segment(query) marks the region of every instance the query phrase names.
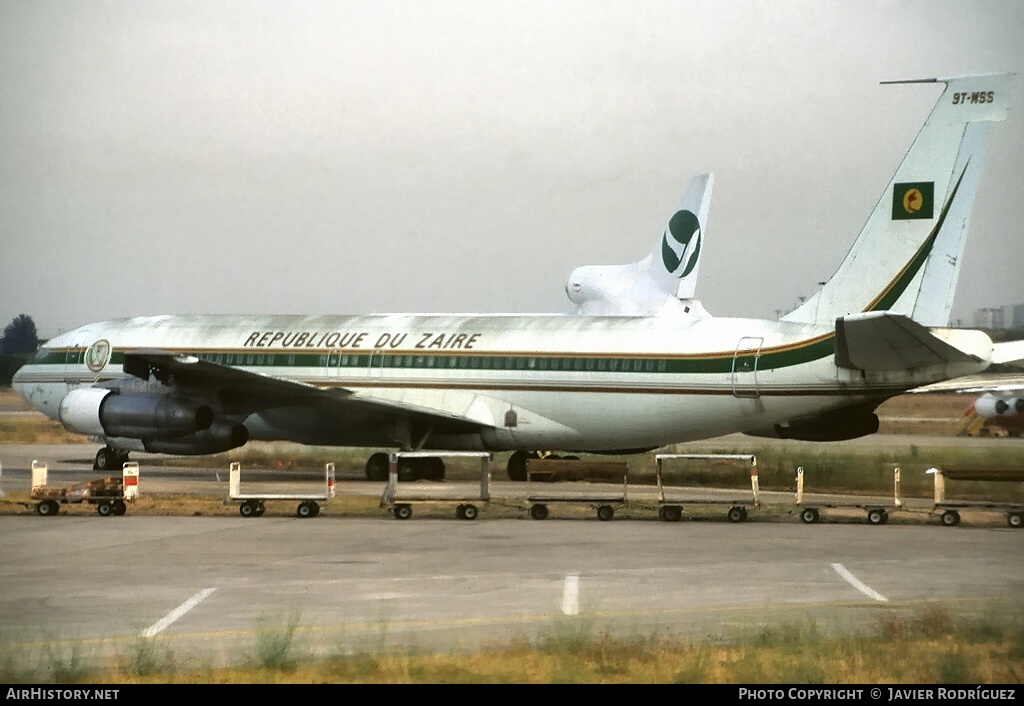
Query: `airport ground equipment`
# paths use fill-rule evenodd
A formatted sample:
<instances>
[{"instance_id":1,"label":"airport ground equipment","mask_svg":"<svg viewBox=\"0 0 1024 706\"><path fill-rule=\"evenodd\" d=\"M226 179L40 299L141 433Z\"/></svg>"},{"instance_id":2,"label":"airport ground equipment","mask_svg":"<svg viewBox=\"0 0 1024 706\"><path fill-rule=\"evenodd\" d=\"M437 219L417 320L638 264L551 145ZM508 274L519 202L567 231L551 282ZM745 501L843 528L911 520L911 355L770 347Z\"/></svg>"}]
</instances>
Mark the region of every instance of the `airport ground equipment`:
<instances>
[{"instance_id":1,"label":"airport ground equipment","mask_svg":"<svg viewBox=\"0 0 1024 706\"><path fill-rule=\"evenodd\" d=\"M537 521L548 518L548 504L582 504L595 508L598 520L607 521L613 519L616 509L628 505L628 464L623 461L603 461L571 459L528 459L526 463L527 499L530 516ZM610 483L621 484L621 491L596 488L593 483ZM539 483L552 484L541 491L538 487Z\"/></svg>"},{"instance_id":2,"label":"airport ground equipment","mask_svg":"<svg viewBox=\"0 0 1024 706\"><path fill-rule=\"evenodd\" d=\"M298 518L309 518L318 516L321 508L320 503L329 503L335 496L335 463L325 463L324 478L324 492L320 494L296 493L241 493L241 463L231 462L229 469L229 496L223 500L225 504L239 502L239 512L242 517L259 517L265 514L265 501L299 501L296 512Z\"/></svg>"},{"instance_id":3,"label":"airport ground equipment","mask_svg":"<svg viewBox=\"0 0 1024 706\"><path fill-rule=\"evenodd\" d=\"M61 487L48 486L48 464L33 459L31 467L31 485L30 498L35 501L35 512L41 516L53 516L58 514L60 504L74 504L87 503L96 505L97 513L103 517L124 515L127 509L126 503L133 502L138 498L139 465L135 461L123 464L121 478L111 476Z\"/></svg>"},{"instance_id":4,"label":"airport ground equipment","mask_svg":"<svg viewBox=\"0 0 1024 706\"><path fill-rule=\"evenodd\" d=\"M984 510L1005 513L1007 524L1013 528L1021 528L1024 523L1024 504L1018 502L956 501L948 500L946 496L946 479L962 481L1024 482L1024 470L972 467L948 467L944 469L932 468L925 472L934 476L934 502L932 514L938 516L942 526L959 526L961 519L959 510Z\"/></svg>"},{"instance_id":5,"label":"airport ground equipment","mask_svg":"<svg viewBox=\"0 0 1024 706\"><path fill-rule=\"evenodd\" d=\"M684 505L730 505L726 518L733 523L745 522L748 516L748 507L757 508L761 507L756 456L740 454L656 454L657 474L656 478L657 488L658 515L660 519L672 522L679 521L682 517ZM667 486L664 479L665 473L665 461L682 460L734 460L744 462L749 469L752 494L751 500L743 499L695 496L692 489L683 494L683 488Z\"/></svg>"},{"instance_id":6,"label":"airport ground equipment","mask_svg":"<svg viewBox=\"0 0 1024 706\"><path fill-rule=\"evenodd\" d=\"M389 469L388 480L380 501L380 507L391 511L397 519L406 520L412 518L414 504L441 504L454 505L456 517L466 520L475 520L479 513L478 504L487 505L490 501L491 463L492 455L488 452L462 451L398 451L389 454ZM430 458L475 458L481 460L479 494L475 496L451 495L450 487L441 482L429 482L415 484L415 491L410 492L406 483L402 483L401 494L399 486L399 466L403 459L427 459Z\"/></svg>"},{"instance_id":7,"label":"airport ground equipment","mask_svg":"<svg viewBox=\"0 0 1024 706\"><path fill-rule=\"evenodd\" d=\"M804 497L804 471L803 467L797 467L797 481L796 504L799 508L801 521L807 524L813 524L820 521L820 508L839 509L844 508L859 508L866 511L868 523L872 525L885 525L889 519L889 513L903 509L900 491L900 468L893 468L894 482L894 496L892 504L873 502L859 502L855 500L847 501L841 500L825 502L821 501L806 501Z\"/></svg>"}]
</instances>

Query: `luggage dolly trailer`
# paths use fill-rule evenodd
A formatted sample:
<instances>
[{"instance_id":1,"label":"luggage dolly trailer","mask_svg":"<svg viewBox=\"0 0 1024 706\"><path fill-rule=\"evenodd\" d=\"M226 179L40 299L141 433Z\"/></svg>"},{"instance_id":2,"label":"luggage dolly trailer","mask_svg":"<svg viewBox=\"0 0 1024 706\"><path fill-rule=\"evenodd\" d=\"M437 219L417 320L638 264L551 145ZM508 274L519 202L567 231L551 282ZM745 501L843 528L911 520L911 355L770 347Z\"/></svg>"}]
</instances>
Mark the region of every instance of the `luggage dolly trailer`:
<instances>
[{"instance_id":1,"label":"luggage dolly trailer","mask_svg":"<svg viewBox=\"0 0 1024 706\"><path fill-rule=\"evenodd\" d=\"M892 505L881 503L837 502L804 504L804 467L797 467L797 481L796 504L800 509L800 518L803 523L812 524L819 522L820 518L819 508L860 508L866 510L868 523L872 525L885 525L889 519L889 512L903 509L903 505L900 495L900 471L899 467L894 467L894 497Z\"/></svg>"},{"instance_id":2,"label":"luggage dolly trailer","mask_svg":"<svg viewBox=\"0 0 1024 706\"><path fill-rule=\"evenodd\" d=\"M456 504L455 514L458 519L475 520L478 516L479 510L476 503L488 504L490 500L489 486L491 479L490 463L493 454L486 452L463 451L399 451L389 453L389 471L388 480L380 501L380 508L391 510L397 519L406 520L412 517L414 504ZM480 489L479 495L462 497L436 493L444 485L438 483L416 486L426 492L398 497L398 467L400 459L411 458L439 458L478 458L481 463Z\"/></svg>"},{"instance_id":3,"label":"luggage dolly trailer","mask_svg":"<svg viewBox=\"0 0 1024 706\"><path fill-rule=\"evenodd\" d=\"M977 501L950 501L946 499L945 479L972 481L1002 481L1019 482L1024 480L1024 471L989 469L948 468L944 470L932 467L925 472L934 476L934 505L931 515L938 515L942 526L959 526L961 518L958 510L987 510L1006 513L1007 524L1012 528L1021 528L1024 523L1024 503L1004 503Z\"/></svg>"},{"instance_id":4,"label":"luggage dolly trailer","mask_svg":"<svg viewBox=\"0 0 1024 706\"><path fill-rule=\"evenodd\" d=\"M526 463L529 513L534 520L542 520L548 517L548 503L572 503L588 505L596 510L597 518L602 521L612 521L616 507L625 507L628 503L628 463L620 461L599 461L559 459L528 459ZM537 482L562 483L577 481L622 483L622 492L600 492L588 488L585 492L571 491L562 494L534 494L533 487Z\"/></svg>"},{"instance_id":5,"label":"luggage dolly trailer","mask_svg":"<svg viewBox=\"0 0 1024 706\"><path fill-rule=\"evenodd\" d=\"M53 516L59 513L59 504L73 504L86 503L95 504L98 514L105 517L124 515L127 509L126 502L134 502L138 496L139 465L136 461L123 464L121 479L113 476L95 480L72 484L62 487L47 486L48 464L33 460L31 467L32 482L30 496L35 501L35 512L41 516Z\"/></svg>"},{"instance_id":6,"label":"luggage dolly trailer","mask_svg":"<svg viewBox=\"0 0 1024 706\"><path fill-rule=\"evenodd\" d=\"M738 523L746 521L748 516L747 505L757 508L761 507L759 492L758 474L755 455L735 454L656 454L657 473L656 478L657 483L658 513L659 518L666 521L675 522L681 520L684 504L708 505L730 505L726 518L731 522ZM717 499L666 497L664 479L664 461L677 459L710 459L743 461L748 465L751 482L752 494L752 501Z\"/></svg>"},{"instance_id":7,"label":"luggage dolly trailer","mask_svg":"<svg viewBox=\"0 0 1024 706\"><path fill-rule=\"evenodd\" d=\"M265 512L265 501L271 500L276 501L299 500L296 513L299 518L307 518L316 517L320 511L320 502L329 503L335 496L335 463L325 463L325 486L323 494L296 494L242 493L240 486L241 463L232 461L229 468L229 496L224 500L224 504L239 502L239 512L242 517L261 517Z\"/></svg>"}]
</instances>

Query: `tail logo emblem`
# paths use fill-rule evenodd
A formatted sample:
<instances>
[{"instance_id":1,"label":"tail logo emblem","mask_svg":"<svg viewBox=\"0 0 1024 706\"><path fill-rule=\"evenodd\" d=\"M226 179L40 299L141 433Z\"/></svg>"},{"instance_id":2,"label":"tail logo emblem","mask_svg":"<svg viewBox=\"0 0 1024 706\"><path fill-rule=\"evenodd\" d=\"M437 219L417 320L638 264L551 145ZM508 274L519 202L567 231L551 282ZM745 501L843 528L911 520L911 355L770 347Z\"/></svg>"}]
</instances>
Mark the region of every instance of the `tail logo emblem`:
<instances>
[{"instance_id":1,"label":"tail logo emblem","mask_svg":"<svg viewBox=\"0 0 1024 706\"><path fill-rule=\"evenodd\" d=\"M934 182L918 182L916 183L898 183L894 185L892 215L892 220L921 219L933 219L934 203Z\"/></svg>"},{"instance_id":2,"label":"tail logo emblem","mask_svg":"<svg viewBox=\"0 0 1024 706\"><path fill-rule=\"evenodd\" d=\"M695 214L687 210L677 211L671 218L663 236L662 248L663 262L668 272L677 275L680 279L691 273L698 262L702 238L699 220Z\"/></svg>"}]
</instances>

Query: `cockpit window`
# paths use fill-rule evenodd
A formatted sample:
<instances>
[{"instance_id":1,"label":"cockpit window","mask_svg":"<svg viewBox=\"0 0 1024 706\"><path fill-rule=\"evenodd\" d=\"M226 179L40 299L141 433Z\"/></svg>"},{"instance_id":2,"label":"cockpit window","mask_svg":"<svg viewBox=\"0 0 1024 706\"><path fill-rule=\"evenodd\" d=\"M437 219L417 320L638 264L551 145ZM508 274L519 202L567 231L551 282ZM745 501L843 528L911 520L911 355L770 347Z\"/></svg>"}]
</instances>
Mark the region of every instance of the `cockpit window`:
<instances>
[{"instance_id":1,"label":"cockpit window","mask_svg":"<svg viewBox=\"0 0 1024 706\"><path fill-rule=\"evenodd\" d=\"M51 352L50 348L41 347L36 353L34 358L35 362L45 362L48 358Z\"/></svg>"}]
</instances>

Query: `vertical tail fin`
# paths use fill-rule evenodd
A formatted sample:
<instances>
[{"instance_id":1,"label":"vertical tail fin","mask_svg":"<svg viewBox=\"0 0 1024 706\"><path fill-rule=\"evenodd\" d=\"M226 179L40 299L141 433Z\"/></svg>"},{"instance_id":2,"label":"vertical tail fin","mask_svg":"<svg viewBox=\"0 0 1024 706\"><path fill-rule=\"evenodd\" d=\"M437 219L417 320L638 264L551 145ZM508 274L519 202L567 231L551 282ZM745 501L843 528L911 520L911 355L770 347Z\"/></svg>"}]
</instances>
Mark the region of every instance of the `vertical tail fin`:
<instances>
[{"instance_id":1,"label":"vertical tail fin","mask_svg":"<svg viewBox=\"0 0 1024 706\"><path fill-rule=\"evenodd\" d=\"M796 310L781 318L788 321L824 323L855 313L885 310L903 314L926 326L944 326L948 324L990 124L1007 118L1012 74L991 74L916 81L895 81L886 83L944 83L946 87L843 262L826 285Z\"/></svg>"},{"instance_id":2,"label":"vertical tail fin","mask_svg":"<svg viewBox=\"0 0 1024 706\"><path fill-rule=\"evenodd\" d=\"M641 261L625 265L598 266L594 265L578 267L572 272L566 285L567 296L577 307L574 313L601 315L656 315L664 311L665 305L676 306L679 299L691 299L694 295L706 230L714 179L713 174L705 173L696 176L690 181L677 209L669 219L652 252Z\"/></svg>"}]
</instances>

